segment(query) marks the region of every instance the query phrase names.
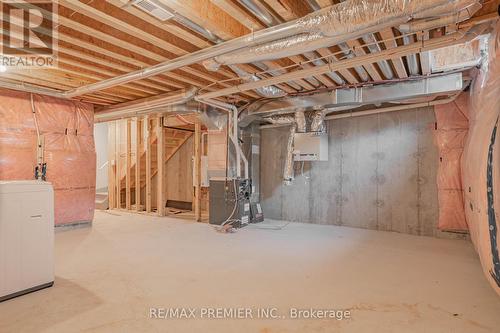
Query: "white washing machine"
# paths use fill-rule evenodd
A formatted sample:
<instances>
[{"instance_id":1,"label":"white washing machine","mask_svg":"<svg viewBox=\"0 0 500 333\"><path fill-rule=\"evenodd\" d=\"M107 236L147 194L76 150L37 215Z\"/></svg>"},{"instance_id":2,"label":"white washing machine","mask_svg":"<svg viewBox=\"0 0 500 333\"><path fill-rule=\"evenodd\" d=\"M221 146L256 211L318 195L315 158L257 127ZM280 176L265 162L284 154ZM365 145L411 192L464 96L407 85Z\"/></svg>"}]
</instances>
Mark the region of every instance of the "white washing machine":
<instances>
[{"instance_id":1,"label":"white washing machine","mask_svg":"<svg viewBox=\"0 0 500 333\"><path fill-rule=\"evenodd\" d=\"M52 286L54 281L54 193L51 183L33 180L34 181L0 181L0 302L24 294Z\"/></svg>"}]
</instances>

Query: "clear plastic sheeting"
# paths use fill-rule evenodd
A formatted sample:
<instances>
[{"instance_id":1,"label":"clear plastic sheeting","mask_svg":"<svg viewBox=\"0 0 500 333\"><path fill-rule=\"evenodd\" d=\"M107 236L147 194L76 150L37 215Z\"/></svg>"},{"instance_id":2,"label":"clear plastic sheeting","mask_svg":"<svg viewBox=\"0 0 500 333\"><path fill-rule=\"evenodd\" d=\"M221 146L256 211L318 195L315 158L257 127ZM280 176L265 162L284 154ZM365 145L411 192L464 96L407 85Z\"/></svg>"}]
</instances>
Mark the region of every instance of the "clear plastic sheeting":
<instances>
[{"instance_id":1,"label":"clear plastic sheeting","mask_svg":"<svg viewBox=\"0 0 500 333\"><path fill-rule=\"evenodd\" d=\"M439 162L437 180L439 208L439 216L438 229L448 231L466 231L468 230L465 218L462 181L461 180L461 159L468 131L468 109L469 99L467 93L461 93L453 102L446 104L435 106L436 124L435 138L439 151Z\"/></svg>"},{"instance_id":2,"label":"clear plastic sheeting","mask_svg":"<svg viewBox=\"0 0 500 333\"><path fill-rule=\"evenodd\" d=\"M40 133L43 138L44 161L47 165L46 179L53 184L55 200L55 224L57 225L92 221L95 201L96 159L93 135L93 106L89 104L33 94L34 105ZM31 106L29 93L6 90L0 90L0 180L25 180L34 179L34 170L37 163L37 135Z\"/></svg>"},{"instance_id":3,"label":"clear plastic sheeting","mask_svg":"<svg viewBox=\"0 0 500 333\"><path fill-rule=\"evenodd\" d=\"M282 97L287 95L287 93L281 89L275 86L265 86L259 88L255 90L257 94L263 97L268 98L273 98ZM228 66L241 78L246 82L253 82L258 81L261 79L255 75L248 73L242 69L233 65Z\"/></svg>"},{"instance_id":4,"label":"clear plastic sheeting","mask_svg":"<svg viewBox=\"0 0 500 333\"><path fill-rule=\"evenodd\" d=\"M500 22L497 21L496 26L488 43L487 56L471 88L471 99L469 117L469 134L466 142L462 160L462 181L464 189L465 210L466 218L472 240L479 255L484 272L488 280L498 294L500 295L500 259L499 250L500 222L499 218L500 206L500 119Z\"/></svg>"},{"instance_id":5,"label":"clear plastic sheeting","mask_svg":"<svg viewBox=\"0 0 500 333\"><path fill-rule=\"evenodd\" d=\"M373 33L384 28L396 26L406 23L415 18L424 18L455 13L476 3L478 0L349 0L317 11L295 21L294 26L294 34L269 42L251 46L206 60L204 64L207 69L217 70L220 65L236 64L275 59L304 53L344 42L350 39L358 38L369 33Z\"/></svg>"}]
</instances>

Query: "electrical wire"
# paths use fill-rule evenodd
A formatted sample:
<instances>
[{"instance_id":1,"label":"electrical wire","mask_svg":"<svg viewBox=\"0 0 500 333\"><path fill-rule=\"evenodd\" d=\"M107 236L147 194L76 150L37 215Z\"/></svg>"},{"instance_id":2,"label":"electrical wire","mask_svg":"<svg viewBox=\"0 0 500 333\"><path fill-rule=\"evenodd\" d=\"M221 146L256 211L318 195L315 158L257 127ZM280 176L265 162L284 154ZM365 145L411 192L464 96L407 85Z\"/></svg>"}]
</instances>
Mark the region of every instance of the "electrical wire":
<instances>
[{"instance_id":1,"label":"electrical wire","mask_svg":"<svg viewBox=\"0 0 500 333\"><path fill-rule=\"evenodd\" d=\"M304 173L304 165L305 161L302 161L301 168L301 176L305 179L305 183L307 183L309 181L310 177L311 176L305 176Z\"/></svg>"},{"instance_id":2,"label":"electrical wire","mask_svg":"<svg viewBox=\"0 0 500 333\"><path fill-rule=\"evenodd\" d=\"M235 222L242 222L238 219L232 219L233 216L236 211L237 206L239 201L238 195L236 187L236 182L237 181L233 180L234 190L234 205L231 214L227 217L228 218L219 225L214 228L218 231L222 231L225 225L227 224L231 224Z\"/></svg>"},{"instance_id":3,"label":"electrical wire","mask_svg":"<svg viewBox=\"0 0 500 333\"><path fill-rule=\"evenodd\" d=\"M44 158L43 154L41 137L38 123L36 115L36 110L35 108L33 95L31 92L30 97L32 113L36 130L37 138L37 164L38 172L35 172L35 176L36 178L44 180L44 174L43 176L44 171L42 171L44 167ZM37 176L39 171L42 176L41 177Z\"/></svg>"}]
</instances>

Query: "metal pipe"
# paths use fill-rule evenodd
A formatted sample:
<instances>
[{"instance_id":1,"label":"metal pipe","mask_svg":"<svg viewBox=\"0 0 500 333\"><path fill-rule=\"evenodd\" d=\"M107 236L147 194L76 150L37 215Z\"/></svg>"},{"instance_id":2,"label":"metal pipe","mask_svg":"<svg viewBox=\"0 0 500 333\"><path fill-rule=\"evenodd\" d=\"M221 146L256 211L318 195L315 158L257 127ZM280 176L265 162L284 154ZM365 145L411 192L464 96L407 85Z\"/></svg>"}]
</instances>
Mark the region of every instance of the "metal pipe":
<instances>
[{"instance_id":1,"label":"metal pipe","mask_svg":"<svg viewBox=\"0 0 500 333\"><path fill-rule=\"evenodd\" d=\"M289 139L288 137L287 148L287 153L283 177L284 185L291 185L294 179L293 161L293 152L294 138L296 131L296 124L293 124L290 128Z\"/></svg>"},{"instance_id":2,"label":"metal pipe","mask_svg":"<svg viewBox=\"0 0 500 333\"><path fill-rule=\"evenodd\" d=\"M459 12L452 14L433 19L426 19L416 20L403 24L398 27L398 30L402 33L408 34L409 33L414 33L422 31L459 23L471 18L482 6L480 3L475 3L470 6L466 8Z\"/></svg>"},{"instance_id":3,"label":"metal pipe","mask_svg":"<svg viewBox=\"0 0 500 333\"><path fill-rule=\"evenodd\" d=\"M273 26L281 23L279 19L277 18L264 8L261 4L256 2L252 0L239 0L237 1L241 4L256 16L268 26Z\"/></svg>"},{"instance_id":4,"label":"metal pipe","mask_svg":"<svg viewBox=\"0 0 500 333\"><path fill-rule=\"evenodd\" d=\"M428 40L421 43L416 43L404 46L391 50L385 50L376 54L370 54L350 59L343 60L338 62L317 67L299 70L276 77L269 78L256 82L242 84L235 86L201 94L199 98L206 99L210 99L235 93L239 93L246 90L251 90L260 86L271 85L313 75L318 75L345 68L351 68L360 63L367 62L372 62L376 61L382 57L387 55L394 58L408 55L409 54L428 51L439 48L465 42L471 40L484 31L486 24L477 26L471 29L467 28L452 34Z\"/></svg>"},{"instance_id":5,"label":"metal pipe","mask_svg":"<svg viewBox=\"0 0 500 333\"><path fill-rule=\"evenodd\" d=\"M5 81L0 81L0 88L3 88L13 90L26 92L44 95L60 98L67 98L63 91L37 86L26 83L16 83Z\"/></svg>"},{"instance_id":6,"label":"metal pipe","mask_svg":"<svg viewBox=\"0 0 500 333\"><path fill-rule=\"evenodd\" d=\"M420 74L420 68L418 62L416 53L412 53L407 55L406 56L410 73L410 75L415 76ZM404 45L409 45L413 43L414 43L413 36L405 35L403 37L403 41Z\"/></svg>"},{"instance_id":7,"label":"metal pipe","mask_svg":"<svg viewBox=\"0 0 500 333\"><path fill-rule=\"evenodd\" d=\"M135 71L112 78L66 91L65 95L69 98L90 93L134 81L143 79L196 63L236 50L248 47L250 45L254 45L290 36L294 34L296 30L300 28L301 24L299 20L295 20L267 29L265 29L218 44L214 45L210 47L169 60L150 67Z\"/></svg>"},{"instance_id":8,"label":"metal pipe","mask_svg":"<svg viewBox=\"0 0 500 333\"><path fill-rule=\"evenodd\" d=\"M249 174L248 167L248 161L245 156L238 141L238 112L237 108L233 105L215 100L201 99L195 96L195 100L201 103L203 103L228 112L228 113L232 120L232 131L230 134L230 138L232 143L235 148L236 154L236 169L237 177L241 178L241 162L243 159L244 169L244 178L247 179Z\"/></svg>"},{"instance_id":9,"label":"metal pipe","mask_svg":"<svg viewBox=\"0 0 500 333\"><path fill-rule=\"evenodd\" d=\"M204 64L208 69L215 70L221 65L235 64L276 59L304 53L344 42L351 39L355 39L382 29L400 25L408 21L418 14L428 9L441 6L449 12L460 9L457 4L463 2L469 4L477 0L448 0L442 1L412 0L359 0L343 2L308 15L304 19L303 29L297 29L296 34L270 42L263 43L215 57L204 62ZM380 13L384 13L381 17Z\"/></svg>"},{"instance_id":10,"label":"metal pipe","mask_svg":"<svg viewBox=\"0 0 500 333\"><path fill-rule=\"evenodd\" d=\"M136 116L140 114L145 114L157 112L164 112L168 110L164 109L168 106L185 103L193 99L197 91L197 88L191 88L178 93L172 94L172 93L155 96L109 106L105 107L94 113L94 120L97 122L102 122L125 118L128 118Z\"/></svg>"},{"instance_id":11,"label":"metal pipe","mask_svg":"<svg viewBox=\"0 0 500 333\"><path fill-rule=\"evenodd\" d=\"M316 66L321 66L325 64L324 60L319 59L315 59L315 55L311 52L306 52L308 53L304 53L304 55L308 60L312 60L312 63ZM339 75L334 72L330 72L325 74L327 75L327 76L339 85L341 85L345 84L345 82Z\"/></svg>"},{"instance_id":12,"label":"metal pipe","mask_svg":"<svg viewBox=\"0 0 500 333\"><path fill-rule=\"evenodd\" d=\"M463 83L462 72L444 75L427 77L421 79L412 79L391 84L384 84L372 86L360 87L344 89L337 89L327 92L310 95L294 97L288 97L262 102L258 101L254 103L247 108L249 116L289 113L295 112L299 108L305 110L320 109L343 106L356 106L372 104L378 104L393 101L413 99L426 96L449 94L463 89Z\"/></svg>"},{"instance_id":13,"label":"metal pipe","mask_svg":"<svg viewBox=\"0 0 500 333\"><path fill-rule=\"evenodd\" d=\"M143 79L182 67L187 66L237 50L303 33L310 33L312 29L320 28L320 33L326 37L345 38L351 38L368 33L383 26L390 26L403 23L410 17L415 14L436 6L449 4L449 0L420 1L411 6L400 6L402 2L397 0L390 0L391 11L385 14L385 22L380 18L380 13L364 12L369 18L364 24L356 29L348 28L354 32L346 34L335 25L318 23L318 19L329 17L330 11L336 15L340 9L349 9L349 15L343 16L343 20L349 19L351 15L359 15L366 6L375 8L380 5L376 0L352 3L352 8L341 3L310 14L302 18L248 34L244 36L166 61L150 67L84 86L67 91L65 95L70 98L138 80Z\"/></svg>"},{"instance_id":14,"label":"metal pipe","mask_svg":"<svg viewBox=\"0 0 500 333\"><path fill-rule=\"evenodd\" d=\"M287 95L287 93L281 89L275 86L266 86L255 89L256 93L263 97L268 98L274 98L281 97ZM255 75L250 74L245 71L234 65L229 65L230 68L241 78L246 82L258 81L261 79Z\"/></svg>"},{"instance_id":15,"label":"metal pipe","mask_svg":"<svg viewBox=\"0 0 500 333\"><path fill-rule=\"evenodd\" d=\"M362 38L371 53L376 53L382 51L374 35L373 34L369 34L362 37ZM387 60L381 60L377 62L377 63L380 68L386 79L390 80L394 78L394 74L392 69Z\"/></svg>"},{"instance_id":16,"label":"metal pipe","mask_svg":"<svg viewBox=\"0 0 500 333\"><path fill-rule=\"evenodd\" d=\"M355 57L348 45L344 43L339 43L338 46L343 52L345 56L347 59L351 59L355 58ZM358 74L363 82L366 82L370 80L370 78L367 73L365 69L361 66L355 66L354 69Z\"/></svg>"}]
</instances>

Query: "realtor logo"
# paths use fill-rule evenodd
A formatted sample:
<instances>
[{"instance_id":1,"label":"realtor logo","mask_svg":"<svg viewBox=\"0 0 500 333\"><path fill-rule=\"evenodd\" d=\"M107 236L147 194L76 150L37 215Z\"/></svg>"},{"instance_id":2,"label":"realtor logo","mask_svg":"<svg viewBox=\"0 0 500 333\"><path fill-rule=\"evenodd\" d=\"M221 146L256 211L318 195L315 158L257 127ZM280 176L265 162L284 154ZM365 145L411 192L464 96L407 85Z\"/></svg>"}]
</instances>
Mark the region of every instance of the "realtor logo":
<instances>
[{"instance_id":1,"label":"realtor logo","mask_svg":"<svg viewBox=\"0 0 500 333\"><path fill-rule=\"evenodd\" d=\"M0 65L8 67L54 67L56 63L57 45L57 1L39 0L0 0L1 4L2 45L0 59Z\"/></svg>"}]
</instances>

